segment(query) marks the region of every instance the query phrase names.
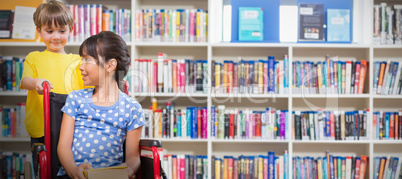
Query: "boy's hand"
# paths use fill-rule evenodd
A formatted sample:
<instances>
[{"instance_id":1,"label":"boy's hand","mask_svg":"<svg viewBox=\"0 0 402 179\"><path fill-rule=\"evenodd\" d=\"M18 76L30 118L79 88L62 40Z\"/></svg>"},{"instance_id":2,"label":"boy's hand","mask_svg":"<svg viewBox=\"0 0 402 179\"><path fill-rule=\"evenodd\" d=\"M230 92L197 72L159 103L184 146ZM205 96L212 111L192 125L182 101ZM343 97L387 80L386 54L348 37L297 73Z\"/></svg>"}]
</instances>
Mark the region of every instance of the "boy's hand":
<instances>
[{"instance_id":1,"label":"boy's hand","mask_svg":"<svg viewBox=\"0 0 402 179\"><path fill-rule=\"evenodd\" d=\"M35 90L36 88L37 93L42 95L43 93L43 87L42 85L44 81L47 81L49 84L50 89L53 89L53 86L51 82L45 79L43 79L37 78L36 81L35 86Z\"/></svg>"},{"instance_id":2,"label":"boy's hand","mask_svg":"<svg viewBox=\"0 0 402 179\"><path fill-rule=\"evenodd\" d=\"M69 177L73 179L86 179L84 175L84 171L87 169L92 169L92 167L90 163L84 163L74 168L72 172L71 170L71 173L68 173Z\"/></svg>"}]
</instances>

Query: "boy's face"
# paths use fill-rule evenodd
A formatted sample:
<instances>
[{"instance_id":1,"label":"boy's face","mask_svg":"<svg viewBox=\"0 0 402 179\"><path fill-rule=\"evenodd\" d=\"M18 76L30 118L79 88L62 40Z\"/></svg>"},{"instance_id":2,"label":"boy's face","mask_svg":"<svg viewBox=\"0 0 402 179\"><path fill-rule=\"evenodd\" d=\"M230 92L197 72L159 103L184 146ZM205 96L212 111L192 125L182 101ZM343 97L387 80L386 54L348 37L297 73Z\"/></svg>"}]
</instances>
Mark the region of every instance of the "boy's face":
<instances>
[{"instance_id":1,"label":"boy's face","mask_svg":"<svg viewBox=\"0 0 402 179\"><path fill-rule=\"evenodd\" d=\"M46 51L47 50L51 52L65 54L64 47L68 40L69 35L71 34L71 30L68 25L56 27L54 23L53 22L52 26L45 25L40 28L42 29L37 28L38 33L42 38L47 47Z\"/></svg>"}]
</instances>

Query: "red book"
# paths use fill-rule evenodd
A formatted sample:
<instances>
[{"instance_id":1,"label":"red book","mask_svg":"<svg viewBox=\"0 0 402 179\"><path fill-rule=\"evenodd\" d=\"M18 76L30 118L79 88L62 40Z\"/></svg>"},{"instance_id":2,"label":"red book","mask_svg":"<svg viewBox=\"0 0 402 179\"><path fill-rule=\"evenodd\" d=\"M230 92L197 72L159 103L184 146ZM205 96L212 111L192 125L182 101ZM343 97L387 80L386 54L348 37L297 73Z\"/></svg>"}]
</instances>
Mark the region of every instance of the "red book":
<instances>
[{"instance_id":1,"label":"red book","mask_svg":"<svg viewBox=\"0 0 402 179\"><path fill-rule=\"evenodd\" d=\"M233 158L231 157L229 158L228 159L228 176L227 174L228 178L229 179L233 179Z\"/></svg>"},{"instance_id":2,"label":"red book","mask_svg":"<svg viewBox=\"0 0 402 179\"><path fill-rule=\"evenodd\" d=\"M256 125L255 126L256 133L255 137L260 138L261 138L261 114L259 113L255 113L254 116Z\"/></svg>"},{"instance_id":3,"label":"red book","mask_svg":"<svg viewBox=\"0 0 402 179\"><path fill-rule=\"evenodd\" d=\"M395 135L395 139L399 139L399 134L398 136L399 130L399 116L397 112L395 115L395 126L394 124L395 128L395 131L394 129Z\"/></svg>"},{"instance_id":4,"label":"red book","mask_svg":"<svg viewBox=\"0 0 402 179\"><path fill-rule=\"evenodd\" d=\"M356 157L356 161L355 174L354 179L359 179L360 171L360 158L358 157ZM353 176L352 177L353 179Z\"/></svg>"},{"instance_id":5,"label":"red book","mask_svg":"<svg viewBox=\"0 0 402 179\"><path fill-rule=\"evenodd\" d=\"M202 123L202 121L201 123L202 119L202 109L200 108L198 109L197 110L197 138L201 139L202 135L201 137Z\"/></svg>"},{"instance_id":6,"label":"red book","mask_svg":"<svg viewBox=\"0 0 402 179\"><path fill-rule=\"evenodd\" d=\"M180 92L185 92L185 62L184 60L180 60L180 74L179 72L180 78Z\"/></svg>"},{"instance_id":7,"label":"red book","mask_svg":"<svg viewBox=\"0 0 402 179\"><path fill-rule=\"evenodd\" d=\"M179 174L181 179L187 178L185 176L185 156L183 155L178 155L181 156L177 159L180 161Z\"/></svg>"},{"instance_id":8,"label":"red book","mask_svg":"<svg viewBox=\"0 0 402 179\"><path fill-rule=\"evenodd\" d=\"M178 178L177 175L178 177L177 172L177 162L178 164L177 160L177 156L173 155L172 158L172 177L173 179L177 179Z\"/></svg>"},{"instance_id":9,"label":"red book","mask_svg":"<svg viewBox=\"0 0 402 179\"><path fill-rule=\"evenodd\" d=\"M172 83L173 91L174 93L178 92L177 87L177 83L178 85L177 80L177 60L172 60Z\"/></svg>"},{"instance_id":10,"label":"red book","mask_svg":"<svg viewBox=\"0 0 402 179\"><path fill-rule=\"evenodd\" d=\"M234 139L234 115L235 114L231 113L229 115L229 137L230 139Z\"/></svg>"},{"instance_id":11,"label":"red book","mask_svg":"<svg viewBox=\"0 0 402 179\"><path fill-rule=\"evenodd\" d=\"M358 94L359 90L359 86L360 74L360 68L361 64L360 63L356 63L355 79L354 86L354 94Z\"/></svg>"},{"instance_id":12,"label":"red book","mask_svg":"<svg viewBox=\"0 0 402 179\"><path fill-rule=\"evenodd\" d=\"M330 129L331 139L335 139L335 129L334 118L335 118L333 113L331 113L330 116Z\"/></svg>"},{"instance_id":13,"label":"red book","mask_svg":"<svg viewBox=\"0 0 402 179\"><path fill-rule=\"evenodd\" d=\"M394 137L394 119L395 117L394 116L396 115L392 114L390 115L390 119L389 134L389 138L393 139Z\"/></svg>"},{"instance_id":14,"label":"red book","mask_svg":"<svg viewBox=\"0 0 402 179\"><path fill-rule=\"evenodd\" d=\"M158 76L158 64L159 63L155 62L153 64L153 78L152 87L152 91L150 92L157 92L157 84L158 78L157 80Z\"/></svg>"}]
</instances>

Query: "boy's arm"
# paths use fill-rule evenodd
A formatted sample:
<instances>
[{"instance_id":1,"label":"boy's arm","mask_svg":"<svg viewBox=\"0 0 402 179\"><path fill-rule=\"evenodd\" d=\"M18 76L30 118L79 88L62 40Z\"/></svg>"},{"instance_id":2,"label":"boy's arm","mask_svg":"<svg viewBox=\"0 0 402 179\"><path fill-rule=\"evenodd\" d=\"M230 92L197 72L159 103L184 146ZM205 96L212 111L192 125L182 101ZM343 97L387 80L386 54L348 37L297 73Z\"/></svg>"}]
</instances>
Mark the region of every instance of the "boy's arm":
<instances>
[{"instance_id":1,"label":"boy's arm","mask_svg":"<svg viewBox=\"0 0 402 179\"><path fill-rule=\"evenodd\" d=\"M142 129L142 126L127 132L126 147L126 161L128 169L129 174L129 178L132 178L134 174L138 169L140 165L139 145L140 138Z\"/></svg>"},{"instance_id":2,"label":"boy's arm","mask_svg":"<svg viewBox=\"0 0 402 179\"><path fill-rule=\"evenodd\" d=\"M85 179L85 177L83 173L85 169L90 168L92 168L91 165L86 163L79 166L76 166L73 154L71 149L73 140L74 129L75 121L72 117L67 114L64 113L61 127L60 132L60 136L57 151L60 162L68 174L71 178L80 178Z\"/></svg>"},{"instance_id":3,"label":"boy's arm","mask_svg":"<svg viewBox=\"0 0 402 179\"><path fill-rule=\"evenodd\" d=\"M38 78L34 78L30 77L26 76L28 77L24 77L21 82L21 85L23 89L31 90L35 90L39 93L37 94L43 94L43 89L42 84L44 81L48 81L49 83L50 88L53 89L53 86L51 82L45 79Z\"/></svg>"}]
</instances>

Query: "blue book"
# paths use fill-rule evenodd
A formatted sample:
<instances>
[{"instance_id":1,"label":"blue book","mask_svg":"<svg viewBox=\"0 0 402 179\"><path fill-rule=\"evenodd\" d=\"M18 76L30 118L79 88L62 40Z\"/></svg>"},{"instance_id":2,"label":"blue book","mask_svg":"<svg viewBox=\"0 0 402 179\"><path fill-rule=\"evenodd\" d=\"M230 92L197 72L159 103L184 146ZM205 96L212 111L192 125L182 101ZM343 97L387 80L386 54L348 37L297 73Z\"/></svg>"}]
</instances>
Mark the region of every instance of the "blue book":
<instances>
[{"instance_id":1,"label":"blue book","mask_svg":"<svg viewBox=\"0 0 402 179\"><path fill-rule=\"evenodd\" d=\"M215 127L216 118L215 107L213 104L211 107L211 136L213 137L217 137L216 134L216 125Z\"/></svg>"},{"instance_id":2,"label":"blue book","mask_svg":"<svg viewBox=\"0 0 402 179\"><path fill-rule=\"evenodd\" d=\"M238 31L238 35L239 41L262 41L263 39L263 12L261 7L239 7Z\"/></svg>"},{"instance_id":3,"label":"blue book","mask_svg":"<svg viewBox=\"0 0 402 179\"><path fill-rule=\"evenodd\" d=\"M323 81L323 85L326 89L327 88L329 87L328 83L329 85L328 79L328 75L327 62L324 61L323 64L323 75L322 73ZM327 90L328 92L328 89Z\"/></svg>"},{"instance_id":4,"label":"blue book","mask_svg":"<svg viewBox=\"0 0 402 179\"><path fill-rule=\"evenodd\" d=\"M325 138L326 136L328 140L331 136L331 132L330 121L330 113L332 112L326 111L325 114L325 119L326 123L325 128L326 133L325 134Z\"/></svg>"},{"instance_id":5,"label":"blue book","mask_svg":"<svg viewBox=\"0 0 402 179\"><path fill-rule=\"evenodd\" d=\"M284 179L288 179L289 165L289 160L288 162L289 158L289 155L287 151L286 150L283 156L284 156Z\"/></svg>"},{"instance_id":6,"label":"blue book","mask_svg":"<svg viewBox=\"0 0 402 179\"><path fill-rule=\"evenodd\" d=\"M187 116L187 137L192 137L191 133L192 135L192 107L187 107L186 118Z\"/></svg>"},{"instance_id":7,"label":"blue book","mask_svg":"<svg viewBox=\"0 0 402 179\"><path fill-rule=\"evenodd\" d=\"M177 115L177 128L176 126L177 130L177 135L178 137L182 137L182 119L181 110L179 109L178 111L180 115Z\"/></svg>"},{"instance_id":8,"label":"blue book","mask_svg":"<svg viewBox=\"0 0 402 179\"><path fill-rule=\"evenodd\" d=\"M351 41L350 34L351 34L350 29L350 10L348 9L327 9L327 41L330 42L349 42Z\"/></svg>"},{"instance_id":9,"label":"blue book","mask_svg":"<svg viewBox=\"0 0 402 179\"><path fill-rule=\"evenodd\" d=\"M323 167L322 165L323 169L323 173L324 177L322 178L328 178L328 169L327 165L328 167L328 162L327 157L323 157Z\"/></svg>"},{"instance_id":10,"label":"blue book","mask_svg":"<svg viewBox=\"0 0 402 179\"><path fill-rule=\"evenodd\" d=\"M283 62L284 60L284 86L285 90L287 89L285 88L289 88L289 69L288 65L289 63L289 59L287 55L285 55ZM285 94L288 92L288 91L285 91Z\"/></svg>"},{"instance_id":11,"label":"blue book","mask_svg":"<svg viewBox=\"0 0 402 179\"><path fill-rule=\"evenodd\" d=\"M387 112L386 111L384 120L385 122L385 139L389 139L389 133L390 119L390 114L391 113Z\"/></svg>"},{"instance_id":12,"label":"blue book","mask_svg":"<svg viewBox=\"0 0 402 179\"><path fill-rule=\"evenodd\" d=\"M192 139L196 139L197 137L197 128L198 126L197 121L198 123L197 118L197 107L192 107L192 117L191 121L192 125L191 136Z\"/></svg>"},{"instance_id":13,"label":"blue book","mask_svg":"<svg viewBox=\"0 0 402 179\"><path fill-rule=\"evenodd\" d=\"M274 173L275 167L275 153L270 151L269 153L268 151L268 179L274 179L275 177Z\"/></svg>"},{"instance_id":14,"label":"blue book","mask_svg":"<svg viewBox=\"0 0 402 179\"><path fill-rule=\"evenodd\" d=\"M274 82L275 80L275 73L274 69L275 65L275 57L273 56L269 56L268 59L268 93L276 91L275 90Z\"/></svg>"},{"instance_id":15,"label":"blue book","mask_svg":"<svg viewBox=\"0 0 402 179\"><path fill-rule=\"evenodd\" d=\"M333 155L329 155L330 157L329 161L330 163L330 178L333 179L335 178L334 171L334 159Z\"/></svg>"}]
</instances>

